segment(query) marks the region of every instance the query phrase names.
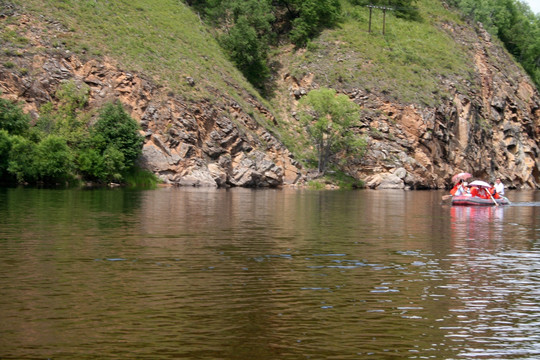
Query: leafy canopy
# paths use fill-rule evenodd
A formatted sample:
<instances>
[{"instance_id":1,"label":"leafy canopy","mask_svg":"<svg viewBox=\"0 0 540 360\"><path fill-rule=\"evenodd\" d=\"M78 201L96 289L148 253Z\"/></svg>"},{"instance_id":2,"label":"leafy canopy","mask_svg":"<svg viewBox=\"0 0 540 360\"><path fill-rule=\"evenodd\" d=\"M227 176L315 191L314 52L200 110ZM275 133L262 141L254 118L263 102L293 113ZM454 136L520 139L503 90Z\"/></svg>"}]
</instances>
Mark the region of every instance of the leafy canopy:
<instances>
[{"instance_id":1,"label":"leafy canopy","mask_svg":"<svg viewBox=\"0 0 540 360\"><path fill-rule=\"evenodd\" d=\"M21 108L17 104L13 103L6 99L0 98L0 129L4 129L11 134L18 135L24 135L29 128L29 119L28 115L24 114Z\"/></svg>"},{"instance_id":2,"label":"leafy canopy","mask_svg":"<svg viewBox=\"0 0 540 360\"><path fill-rule=\"evenodd\" d=\"M529 7L524 2L517 0L448 0L448 2L462 10L465 14L482 23L485 29L489 31L492 35L496 35L504 44L507 49L524 68L538 88L540 89L540 16L534 14Z\"/></svg>"},{"instance_id":3,"label":"leafy canopy","mask_svg":"<svg viewBox=\"0 0 540 360\"><path fill-rule=\"evenodd\" d=\"M359 107L343 94L337 95L336 91L332 89L322 88L318 90L312 90L304 97L299 101L300 118L315 146L318 159L318 170L320 174L324 174L330 162L337 163L338 159L333 157L338 153L342 153L342 158L362 156L367 142L353 132L359 118Z\"/></svg>"},{"instance_id":4,"label":"leafy canopy","mask_svg":"<svg viewBox=\"0 0 540 360\"><path fill-rule=\"evenodd\" d=\"M72 81L61 85L55 96L59 99L57 107L50 103L43 106L38 120L32 128L29 124L29 117L25 115L19 105L0 98L0 181L6 182L51 184L71 182L79 175L84 179L102 182L124 181L137 176L149 184L157 182L157 178L153 174L141 172L135 168L136 161L142 152L143 137L139 133L138 123L126 113L119 102L106 104L102 109L95 124L90 126L90 113L85 109L87 102L87 88L77 86Z\"/></svg>"}]
</instances>

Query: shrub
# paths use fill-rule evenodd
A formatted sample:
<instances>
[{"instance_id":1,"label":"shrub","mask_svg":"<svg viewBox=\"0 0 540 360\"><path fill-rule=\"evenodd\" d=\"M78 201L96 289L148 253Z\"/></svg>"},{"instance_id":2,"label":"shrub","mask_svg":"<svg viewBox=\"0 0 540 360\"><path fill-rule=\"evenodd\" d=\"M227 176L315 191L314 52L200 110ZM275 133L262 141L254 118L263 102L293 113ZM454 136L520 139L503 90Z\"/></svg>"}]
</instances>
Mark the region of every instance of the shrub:
<instances>
[{"instance_id":1,"label":"shrub","mask_svg":"<svg viewBox=\"0 0 540 360\"><path fill-rule=\"evenodd\" d=\"M334 26L338 21L341 15L341 6L339 0L298 0L294 1L291 1L295 6L298 17L295 18L292 23L292 29L290 33L290 38L292 42L298 46L304 46L310 38L315 36L322 28Z\"/></svg>"},{"instance_id":2,"label":"shrub","mask_svg":"<svg viewBox=\"0 0 540 360\"><path fill-rule=\"evenodd\" d=\"M25 138L18 135L11 136L11 148L9 153L8 168L8 172L15 176L18 183L22 183L35 181L37 176L36 159L37 148L36 144Z\"/></svg>"},{"instance_id":3,"label":"shrub","mask_svg":"<svg viewBox=\"0 0 540 360\"><path fill-rule=\"evenodd\" d=\"M109 145L113 146L123 154L125 168L129 168L133 166L137 158L141 155L144 138L138 133L139 127L137 122L128 115L124 110L120 102L112 104L107 104L102 111L97 122L94 126L91 131L93 138L97 134L103 137L104 142L108 145L100 150L104 152Z\"/></svg>"},{"instance_id":4,"label":"shrub","mask_svg":"<svg viewBox=\"0 0 540 360\"><path fill-rule=\"evenodd\" d=\"M342 158L362 156L366 146L366 141L354 134L352 130L356 123L359 117L359 109L357 105L351 101L347 96L342 94L337 95L335 90L331 89L322 88L311 92L299 101L300 117L315 146L318 157L318 169L320 174L324 174L330 162L336 162L333 156L339 153L343 153Z\"/></svg>"},{"instance_id":5,"label":"shrub","mask_svg":"<svg viewBox=\"0 0 540 360\"><path fill-rule=\"evenodd\" d=\"M267 43L259 39L255 28L250 25L246 17L241 17L231 29L228 34L223 36L221 39L222 46L226 49L231 59L237 67L252 84L258 87L262 87L263 83L268 77L270 73L267 63Z\"/></svg>"},{"instance_id":6,"label":"shrub","mask_svg":"<svg viewBox=\"0 0 540 360\"><path fill-rule=\"evenodd\" d=\"M51 183L67 181L73 179L74 158L64 138L54 135L49 135L37 145L36 158L36 163L37 177L41 180L47 183Z\"/></svg>"},{"instance_id":7,"label":"shrub","mask_svg":"<svg viewBox=\"0 0 540 360\"><path fill-rule=\"evenodd\" d=\"M102 182L109 182L113 181L118 182L122 181L125 173L135 165L135 162L142 152L143 137L138 132L138 124L124 110L119 102L112 104L107 104L103 109L96 124L90 130L90 138L85 141L81 144L77 159L78 168L85 178Z\"/></svg>"},{"instance_id":8,"label":"shrub","mask_svg":"<svg viewBox=\"0 0 540 360\"><path fill-rule=\"evenodd\" d=\"M83 147L79 152L77 159L77 165L78 169L81 173L85 179L90 180L102 181L106 181L106 178L104 168L103 158L99 150L95 149L91 147Z\"/></svg>"},{"instance_id":9,"label":"shrub","mask_svg":"<svg viewBox=\"0 0 540 360\"><path fill-rule=\"evenodd\" d=\"M7 173L8 163L11 146L11 142L9 133L5 130L1 129L0 132L0 179L4 178Z\"/></svg>"},{"instance_id":10,"label":"shrub","mask_svg":"<svg viewBox=\"0 0 540 360\"><path fill-rule=\"evenodd\" d=\"M30 120L28 115L24 114L20 106L5 99L0 98L0 129L3 129L13 135L24 135L29 128L29 124Z\"/></svg>"}]
</instances>

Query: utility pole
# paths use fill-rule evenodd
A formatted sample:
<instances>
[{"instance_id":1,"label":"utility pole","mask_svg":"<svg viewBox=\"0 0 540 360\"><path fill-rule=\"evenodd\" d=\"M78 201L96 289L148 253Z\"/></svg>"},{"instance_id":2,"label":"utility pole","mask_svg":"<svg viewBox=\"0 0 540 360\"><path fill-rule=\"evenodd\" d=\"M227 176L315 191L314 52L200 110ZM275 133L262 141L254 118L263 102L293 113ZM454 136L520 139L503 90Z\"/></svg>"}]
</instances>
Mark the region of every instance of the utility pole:
<instances>
[{"instance_id":1,"label":"utility pole","mask_svg":"<svg viewBox=\"0 0 540 360\"><path fill-rule=\"evenodd\" d=\"M371 26L372 14L372 10L373 6L372 5L368 5L369 9L369 28L368 32L371 33Z\"/></svg>"},{"instance_id":2,"label":"utility pole","mask_svg":"<svg viewBox=\"0 0 540 360\"><path fill-rule=\"evenodd\" d=\"M375 8L383 10L383 28L382 33L384 36L385 32L385 27L386 11L389 10L391 11L394 10L393 8L384 6L379 6L371 5L372 4L366 6L368 7L370 12L369 17L369 33L371 33L371 29L372 13L372 9Z\"/></svg>"}]
</instances>

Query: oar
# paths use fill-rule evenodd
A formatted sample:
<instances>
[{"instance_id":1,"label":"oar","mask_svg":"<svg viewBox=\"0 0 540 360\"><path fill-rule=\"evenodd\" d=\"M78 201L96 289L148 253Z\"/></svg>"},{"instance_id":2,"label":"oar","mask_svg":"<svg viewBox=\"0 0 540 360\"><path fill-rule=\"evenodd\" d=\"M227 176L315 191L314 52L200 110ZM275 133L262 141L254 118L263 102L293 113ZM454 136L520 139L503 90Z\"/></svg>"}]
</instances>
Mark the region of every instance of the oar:
<instances>
[{"instance_id":1,"label":"oar","mask_svg":"<svg viewBox=\"0 0 540 360\"><path fill-rule=\"evenodd\" d=\"M453 197L451 196L453 195L443 195L442 197L442 201L445 201Z\"/></svg>"},{"instance_id":2,"label":"oar","mask_svg":"<svg viewBox=\"0 0 540 360\"><path fill-rule=\"evenodd\" d=\"M499 205L494 198L489 190L489 189L484 190L487 191L491 198L495 204L496 206L500 206Z\"/></svg>"}]
</instances>

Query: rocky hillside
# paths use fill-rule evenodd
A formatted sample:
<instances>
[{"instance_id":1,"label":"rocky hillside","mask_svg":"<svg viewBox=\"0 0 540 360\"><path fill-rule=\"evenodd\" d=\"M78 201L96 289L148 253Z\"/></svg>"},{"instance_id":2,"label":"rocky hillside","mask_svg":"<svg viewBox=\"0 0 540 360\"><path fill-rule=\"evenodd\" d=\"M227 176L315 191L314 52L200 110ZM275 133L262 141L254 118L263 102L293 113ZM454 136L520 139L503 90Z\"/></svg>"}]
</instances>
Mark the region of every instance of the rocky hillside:
<instances>
[{"instance_id":1,"label":"rocky hillside","mask_svg":"<svg viewBox=\"0 0 540 360\"><path fill-rule=\"evenodd\" d=\"M45 15L37 13L34 8L3 1L0 16L3 51L0 55L0 96L25 103L24 109L36 118L42 105L55 100L55 92L61 82L71 80L91 87L89 107L98 107L108 101L119 99L138 122L146 139L140 164L156 173L164 182L178 185L271 187L305 182L306 172L288 149L303 143L302 130L294 116L298 99L311 90L325 85L346 94L363 109L361 132L368 140L368 151L365 157L347 165L346 172L373 188L444 188L454 173L467 171L487 180L498 176L511 188L540 188L540 163L537 159L540 151L540 95L523 71L500 45L480 27L449 21L434 21L435 31L453 40L462 57L468 61L467 76L455 71L434 76L438 81L430 96L421 98L407 97L396 88L380 86L378 80L385 76L368 70L374 67L373 60L362 56L362 49L333 30L324 33L307 50L282 47L275 57L275 94L268 104L229 65L215 65L187 71L167 76L149 65L135 66L119 54L123 50L89 54L88 47L71 45L73 38L82 41L84 34L66 19L56 20L53 11ZM172 44L187 54L197 47L188 39L175 36ZM188 7L181 5L179 11L193 21L191 28L205 29ZM221 55L215 51L196 55L203 63ZM361 75L349 76L354 68L362 68ZM347 65L341 74L336 74L337 64ZM215 43L208 33L201 42ZM422 67L415 72L425 78Z\"/></svg>"},{"instance_id":2,"label":"rocky hillside","mask_svg":"<svg viewBox=\"0 0 540 360\"><path fill-rule=\"evenodd\" d=\"M349 164L347 171L355 177L364 180L369 188L448 188L453 174L465 171L488 181L500 176L507 186L518 188L538 188L540 184L539 140L540 130L540 99L538 91L523 70L511 57L497 39L493 39L480 24L472 25L440 15L452 10L430 2L431 9L423 8L423 17L431 21L430 27L414 34L408 24L393 31L409 30L405 37L390 34L385 38L378 34L363 38L356 33L354 38L348 35L366 22L348 22L339 29L324 32L307 51L283 50L280 60L285 64L280 71L280 109L292 109L282 117L290 119L289 127L295 127L294 111L299 98L314 88L329 87L346 94L363 109L361 132L368 138L368 154L356 164ZM421 43L414 54L404 45L404 41ZM439 59L438 73L432 73L437 66L437 57L447 57ZM401 56L403 66L396 64ZM395 19L391 26L399 27ZM450 49L445 54L443 47Z\"/></svg>"},{"instance_id":3,"label":"rocky hillside","mask_svg":"<svg viewBox=\"0 0 540 360\"><path fill-rule=\"evenodd\" d=\"M46 103L56 101L55 92L63 81L72 81L90 88L89 108L97 108L109 101L120 100L130 115L140 123L145 139L141 165L157 174L164 183L180 185L214 186L275 187L287 183L295 183L301 176L299 165L288 150L260 122L275 122L274 116L253 93L246 82L235 81L235 68L214 68L215 74L220 74L228 89L211 82L211 76L198 75L177 77L180 84L169 86L141 72L126 71L122 66L122 59L115 59L109 56L87 56L84 52L77 54L68 49L67 43L76 35L52 17L35 14L24 7L9 3L0 15L0 22L4 35L3 46L5 50L1 55L0 88L1 96L24 104L24 109L36 119L39 115L39 108ZM194 13L190 15L196 29L201 26ZM200 92L195 96L182 91L182 85L190 88L189 92ZM208 34L205 41L214 42ZM189 13L188 7L183 7L183 11ZM201 58L212 55L201 54Z\"/></svg>"}]
</instances>

